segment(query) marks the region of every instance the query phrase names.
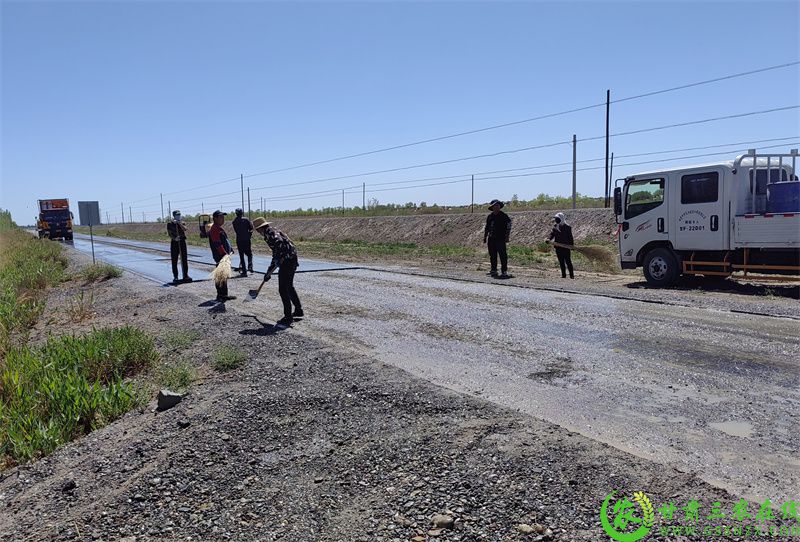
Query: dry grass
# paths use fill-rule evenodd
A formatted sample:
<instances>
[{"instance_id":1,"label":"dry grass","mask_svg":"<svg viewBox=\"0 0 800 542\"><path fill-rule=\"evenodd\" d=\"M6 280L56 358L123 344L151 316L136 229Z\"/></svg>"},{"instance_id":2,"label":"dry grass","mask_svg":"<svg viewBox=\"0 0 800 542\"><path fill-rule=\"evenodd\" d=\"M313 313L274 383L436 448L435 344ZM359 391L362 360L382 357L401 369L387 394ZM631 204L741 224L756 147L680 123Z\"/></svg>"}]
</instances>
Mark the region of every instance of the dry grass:
<instances>
[{"instance_id":1,"label":"dry grass","mask_svg":"<svg viewBox=\"0 0 800 542\"><path fill-rule=\"evenodd\" d=\"M90 291L88 295L82 291L69 300L67 312L72 322L77 323L90 319L94 316L94 293Z\"/></svg>"},{"instance_id":2,"label":"dry grass","mask_svg":"<svg viewBox=\"0 0 800 542\"><path fill-rule=\"evenodd\" d=\"M592 266L597 270L606 273L618 273L620 270L617 256L609 247L598 245L588 245L582 246L568 245L564 245L557 243L553 243L554 247L566 248L578 252L591 262Z\"/></svg>"}]
</instances>

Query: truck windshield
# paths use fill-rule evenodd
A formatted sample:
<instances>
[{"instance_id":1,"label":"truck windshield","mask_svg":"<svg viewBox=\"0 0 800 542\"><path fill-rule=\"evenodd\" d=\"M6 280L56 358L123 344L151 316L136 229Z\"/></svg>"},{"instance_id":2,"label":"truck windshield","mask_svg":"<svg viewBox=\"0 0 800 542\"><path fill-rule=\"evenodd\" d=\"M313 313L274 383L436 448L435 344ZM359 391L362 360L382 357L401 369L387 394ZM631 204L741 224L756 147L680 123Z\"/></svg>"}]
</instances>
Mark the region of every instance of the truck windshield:
<instances>
[{"instance_id":1,"label":"truck windshield","mask_svg":"<svg viewBox=\"0 0 800 542\"><path fill-rule=\"evenodd\" d=\"M664 197L664 178L652 179L638 180L628 183L626 196L625 209L625 218L629 219L644 213L662 204Z\"/></svg>"},{"instance_id":2,"label":"truck windshield","mask_svg":"<svg viewBox=\"0 0 800 542\"><path fill-rule=\"evenodd\" d=\"M43 220L54 223L59 222L65 222L71 218L69 210L47 210L40 213Z\"/></svg>"}]
</instances>

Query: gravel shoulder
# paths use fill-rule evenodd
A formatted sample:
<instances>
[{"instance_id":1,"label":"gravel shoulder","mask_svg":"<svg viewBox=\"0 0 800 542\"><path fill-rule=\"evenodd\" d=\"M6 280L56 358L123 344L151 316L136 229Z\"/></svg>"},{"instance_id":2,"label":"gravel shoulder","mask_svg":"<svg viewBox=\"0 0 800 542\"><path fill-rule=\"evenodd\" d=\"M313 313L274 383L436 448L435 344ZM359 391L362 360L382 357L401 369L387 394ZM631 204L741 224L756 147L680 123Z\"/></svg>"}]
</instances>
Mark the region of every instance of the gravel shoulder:
<instances>
[{"instance_id":1,"label":"gravel shoulder","mask_svg":"<svg viewBox=\"0 0 800 542\"><path fill-rule=\"evenodd\" d=\"M428 540L608 540L598 521L599 504L613 489L628 495L643 489L657 507L661 502L719 501L727 510L739 499L700 480L694 475L638 458L543 421L432 385L396 368L304 334L302 321L283 331L208 302L214 287L206 281L174 288L161 287L129 273L93 288L95 318L76 326L58 325L58 332L78 331L91 326L133 324L162 337L175 330L197 329L203 336L186 350L166 353L190 360L200 368L201 379L179 405L161 414L149 409L134 412L39 461L0 473L0 540L357 540L361 541ZM247 353L247 362L234 372L219 374L209 368L211 351L218 344L231 344ZM52 319L63 304L87 286L70 283L53 292L49 304ZM434 529L431 517L444 513L455 520L450 528ZM518 524L540 525L551 532L524 534ZM43 321L37 338L57 329L55 321ZM71 257L84 264L87 257L72 252Z\"/></svg>"}]
</instances>

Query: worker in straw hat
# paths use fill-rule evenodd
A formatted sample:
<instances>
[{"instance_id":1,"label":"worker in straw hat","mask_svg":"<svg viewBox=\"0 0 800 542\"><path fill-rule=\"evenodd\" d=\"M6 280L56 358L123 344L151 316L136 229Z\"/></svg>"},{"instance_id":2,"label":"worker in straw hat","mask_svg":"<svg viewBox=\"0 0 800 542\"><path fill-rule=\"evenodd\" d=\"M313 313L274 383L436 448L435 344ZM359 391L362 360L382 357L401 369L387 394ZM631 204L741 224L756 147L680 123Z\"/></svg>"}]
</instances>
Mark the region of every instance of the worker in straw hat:
<instances>
[{"instance_id":1,"label":"worker in straw hat","mask_svg":"<svg viewBox=\"0 0 800 542\"><path fill-rule=\"evenodd\" d=\"M276 323L289 326L296 318L302 318L304 314L299 297L293 285L294 275L299 264L295 246L286 235L273 227L262 216L253 220L253 229L262 236L272 251L273 256L264 278L265 282L269 280L274 270L278 267L279 293L284 307L284 317Z\"/></svg>"},{"instance_id":2,"label":"worker in straw hat","mask_svg":"<svg viewBox=\"0 0 800 542\"><path fill-rule=\"evenodd\" d=\"M212 256L218 266L224 257L234 253L226 232L222 227L225 221L226 214L220 210L215 210L212 216L213 224L209 230L208 235ZM227 280L223 280L219 282L215 282L215 286L217 290L217 301L223 302L236 299L236 296L232 296L228 294Z\"/></svg>"},{"instance_id":3,"label":"worker in straw hat","mask_svg":"<svg viewBox=\"0 0 800 542\"><path fill-rule=\"evenodd\" d=\"M488 209L491 211L486 220L483 243L487 244L491 266L490 275L494 278L506 279L511 277L508 273L507 243L509 242L512 223L512 219L505 213L501 211L504 204L502 201L495 199L490 202ZM498 276L497 264L498 256L499 256L501 267L501 274Z\"/></svg>"},{"instance_id":4,"label":"worker in straw hat","mask_svg":"<svg viewBox=\"0 0 800 542\"><path fill-rule=\"evenodd\" d=\"M554 242L558 245L574 246L574 240L571 227L567 222L564 213L558 212L553 216L554 224L549 236L546 240L547 243ZM571 249L564 246L556 246L555 249L562 274L562 278L566 278L566 272L568 268L570 278L574 279L573 265L571 259Z\"/></svg>"}]
</instances>

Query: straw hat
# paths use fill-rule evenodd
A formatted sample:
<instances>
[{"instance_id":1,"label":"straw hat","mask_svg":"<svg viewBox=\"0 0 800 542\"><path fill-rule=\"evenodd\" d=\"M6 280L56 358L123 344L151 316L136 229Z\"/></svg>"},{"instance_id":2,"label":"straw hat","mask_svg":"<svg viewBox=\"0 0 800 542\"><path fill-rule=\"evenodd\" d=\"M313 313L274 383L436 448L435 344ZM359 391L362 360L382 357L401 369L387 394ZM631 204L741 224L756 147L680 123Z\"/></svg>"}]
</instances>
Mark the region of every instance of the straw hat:
<instances>
[{"instance_id":1,"label":"straw hat","mask_svg":"<svg viewBox=\"0 0 800 542\"><path fill-rule=\"evenodd\" d=\"M255 230L257 230L260 228L265 227L269 227L270 225L266 220L264 217L258 217L253 220L252 225Z\"/></svg>"}]
</instances>

